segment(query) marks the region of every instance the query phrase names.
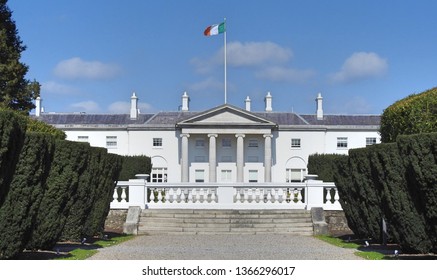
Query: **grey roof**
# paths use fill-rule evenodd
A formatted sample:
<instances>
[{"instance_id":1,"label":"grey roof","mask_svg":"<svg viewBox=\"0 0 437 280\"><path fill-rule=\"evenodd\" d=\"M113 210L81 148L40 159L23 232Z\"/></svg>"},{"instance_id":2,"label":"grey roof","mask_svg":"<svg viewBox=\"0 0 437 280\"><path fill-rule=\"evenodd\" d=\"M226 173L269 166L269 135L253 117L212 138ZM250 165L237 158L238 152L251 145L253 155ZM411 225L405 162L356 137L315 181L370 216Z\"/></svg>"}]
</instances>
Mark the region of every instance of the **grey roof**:
<instances>
[{"instance_id":1,"label":"grey roof","mask_svg":"<svg viewBox=\"0 0 437 280\"><path fill-rule=\"evenodd\" d=\"M136 120L131 120L129 114L44 114L37 119L41 120L49 124L56 125L113 125L122 126L126 125L157 126L173 126L182 121L190 118L202 112L161 112L154 114L140 114ZM317 120L316 115L300 115L295 113L285 112L250 112L251 114L265 119L282 126L306 126L310 125L325 126L379 126L381 117L378 115L324 115L323 120Z\"/></svg>"},{"instance_id":2,"label":"grey roof","mask_svg":"<svg viewBox=\"0 0 437 280\"><path fill-rule=\"evenodd\" d=\"M37 118L38 119L49 124L56 125L79 124L77 125L84 124L117 125L139 124L143 124L153 116L153 114L140 114L136 120L131 120L129 114L80 114L76 113L74 114L44 114Z\"/></svg>"}]
</instances>

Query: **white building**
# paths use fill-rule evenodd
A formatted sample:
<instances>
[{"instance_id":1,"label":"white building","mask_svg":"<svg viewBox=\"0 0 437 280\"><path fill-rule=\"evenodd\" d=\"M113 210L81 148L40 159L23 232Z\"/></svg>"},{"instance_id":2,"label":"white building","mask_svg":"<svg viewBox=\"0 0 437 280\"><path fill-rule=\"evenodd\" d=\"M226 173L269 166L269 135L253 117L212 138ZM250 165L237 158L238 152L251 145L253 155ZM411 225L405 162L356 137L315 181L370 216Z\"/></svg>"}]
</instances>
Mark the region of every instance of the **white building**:
<instances>
[{"instance_id":1,"label":"white building","mask_svg":"<svg viewBox=\"0 0 437 280\"><path fill-rule=\"evenodd\" d=\"M245 101L245 109L226 104L200 112L189 111L189 96L185 92L182 97L181 112L161 112L154 114L141 114L137 107L138 99L136 95L132 94L130 114L91 114L81 113L75 114L41 113L41 99L37 100L36 117L45 122L65 131L68 140L89 142L92 146L105 147L111 152L122 155L146 155L151 157L153 166L150 182L161 182L176 183L187 182L248 183L263 182L282 183L303 181L307 171L308 156L317 153L347 154L349 149L362 147L380 142L378 131L381 116L361 115L325 115L322 106L323 99L320 93L316 99L316 113L312 115L303 115L291 112L275 112L272 107L272 97L269 92L265 98L265 112L252 112L249 96Z\"/></svg>"}]
</instances>

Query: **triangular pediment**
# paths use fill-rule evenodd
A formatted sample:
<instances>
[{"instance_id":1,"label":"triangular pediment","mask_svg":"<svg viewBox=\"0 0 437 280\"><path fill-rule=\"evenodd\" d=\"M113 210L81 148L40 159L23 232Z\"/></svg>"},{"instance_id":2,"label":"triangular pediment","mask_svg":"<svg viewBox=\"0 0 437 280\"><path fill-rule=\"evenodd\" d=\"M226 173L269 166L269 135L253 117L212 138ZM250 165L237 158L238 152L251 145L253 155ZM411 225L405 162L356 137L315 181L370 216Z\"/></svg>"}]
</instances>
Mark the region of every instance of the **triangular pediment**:
<instances>
[{"instance_id":1,"label":"triangular pediment","mask_svg":"<svg viewBox=\"0 0 437 280\"><path fill-rule=\"evenodd\" d=\"M179 127L192 126L236 126L276 126L276 124L264 118L260 117L255 114L245 110L226 104L203 112L182 121L177 124Z\"/></svg>"}]
</instances>

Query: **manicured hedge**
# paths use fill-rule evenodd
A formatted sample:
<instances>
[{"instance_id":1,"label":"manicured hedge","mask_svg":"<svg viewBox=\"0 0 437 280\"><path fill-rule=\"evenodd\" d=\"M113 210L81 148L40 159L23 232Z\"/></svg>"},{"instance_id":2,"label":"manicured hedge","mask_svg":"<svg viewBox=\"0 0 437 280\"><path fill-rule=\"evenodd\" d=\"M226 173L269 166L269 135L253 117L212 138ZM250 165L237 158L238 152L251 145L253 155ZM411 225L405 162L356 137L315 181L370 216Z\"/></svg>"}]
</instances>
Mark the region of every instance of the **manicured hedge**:
<instances>
[{"instance_id":1,"label":"manicured hedge","mask_svg":"<svg viewBox=\"0 0 437 280\"><path fill-rule=\"evenodd\" d=\"M400 244L405 252L420 253L437 252L437 133L406 136L400 136L396 143L375 145L367 148L350 150L348 157L340 158L335 161L334 167L334 180L338 189L341 203L350 227L359 237L381 241L381 219L384 218L388 222L389 236L392 241Z\"/></svg>"},{"instance_id":2,"label":"manicured hedge","mask_svg":"<svg viewBox=\"0 0 437 280\"><path fill-rule=\"evenodd\" d=\"M151 162L151 158L146 156L124 156L123 159L123 163L122 168L119 179L121 181L126 181L130 179L136 179L135 175L138 174L150 174L151 169L152 165Z\"/></svg>"},{"instance_id":3,"label":"manicured hedge","mask_svg":"<svg viewBox=\"0 0 437 280\"><path fill-rule=\"evenodd\" d=\"M385 143L394 142L399 135L407 135L423 133L437 132L437 87L418 94L413 94L403 99L396 102L385 109L381 117L380 131L381 137L381 141Z\"/></svg>"},{"instance_id":4,"label":"manicured hedge","mask_svg":"<svg viewBox=\"0 0 437 280\"><path fill-rule=\"evenodd\" d=\"M9 258L19 253L23 250L30 235L33 224L44 193L47 179L53 154L53 140L51 136L37 133L28 133L25 138L23 149L19 154L19 158L13 178L10 185L10 189L5 198L4 204L0 208L0 254L1 258Z\"/></svg>"},{"instance_id":5,"label":"manicured hedge","mask_svg":"<svg viewBox=\"0 0 437 280\"><path fill-rule=\"evenodd\" d=\"M317 179L322 180L326 182L334 182L334 166L335 162L338 158L338 154L314 154L309 156L308 161L308 166L307 166L309 174L314 174L318 175Z\"/></svg>"},{"instance_id":6,"label":"manicured hedge","mask_svg":"<svg viewBox=\"0 0 437 280\"><path fill-rule=\"evenodd\" d=\"M26 121L24 117L8 110L0 110L0 206L2 205L8 191L16 165L18 161L18 155L24 142L26 127Z\"/></svg>"}]
</instances>

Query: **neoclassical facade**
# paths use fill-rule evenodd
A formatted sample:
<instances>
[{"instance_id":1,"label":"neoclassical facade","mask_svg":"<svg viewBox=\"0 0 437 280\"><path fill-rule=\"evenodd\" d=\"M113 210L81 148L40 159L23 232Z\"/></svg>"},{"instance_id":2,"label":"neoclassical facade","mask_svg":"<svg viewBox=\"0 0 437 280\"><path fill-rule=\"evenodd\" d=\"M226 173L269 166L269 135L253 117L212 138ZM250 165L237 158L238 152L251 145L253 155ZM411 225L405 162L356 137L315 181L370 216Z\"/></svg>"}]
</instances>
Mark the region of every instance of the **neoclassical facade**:
<instances>
[{"instance_id":1,"label":"neoclassical facade","mask_svg":"<svg viewBox=\"0 0 437 280\"><path fill-rule=\"evenodd\" d=\"M327 115L323 113L323 99L320 93L317 97L315 114L299 114L291 112L274 112L272 106L272 97L269 92L265 98L265 112L252 112L250 98L245 99L245 109L226 104L200 112L189 111L189 94L183 93L181 110L176 112L161 112L153 114L141 114L137 108L138 98L134 93L131 98L131 107L130 114L57 114L41 112L41 99L37 100L35 117L66 132L68 140L89 142L91 146L105 147L110 152L123 155L146 155L151 157L153 166L150 178L151 182L161 182L178 183L182 182L199 183L207 182L220 183L282 183L303 181L307 171L308 155L326 153L347 154L349 149L363 147L381 142L378 132L380 116L372 115Z\"/></svg>"}]
</instances>

